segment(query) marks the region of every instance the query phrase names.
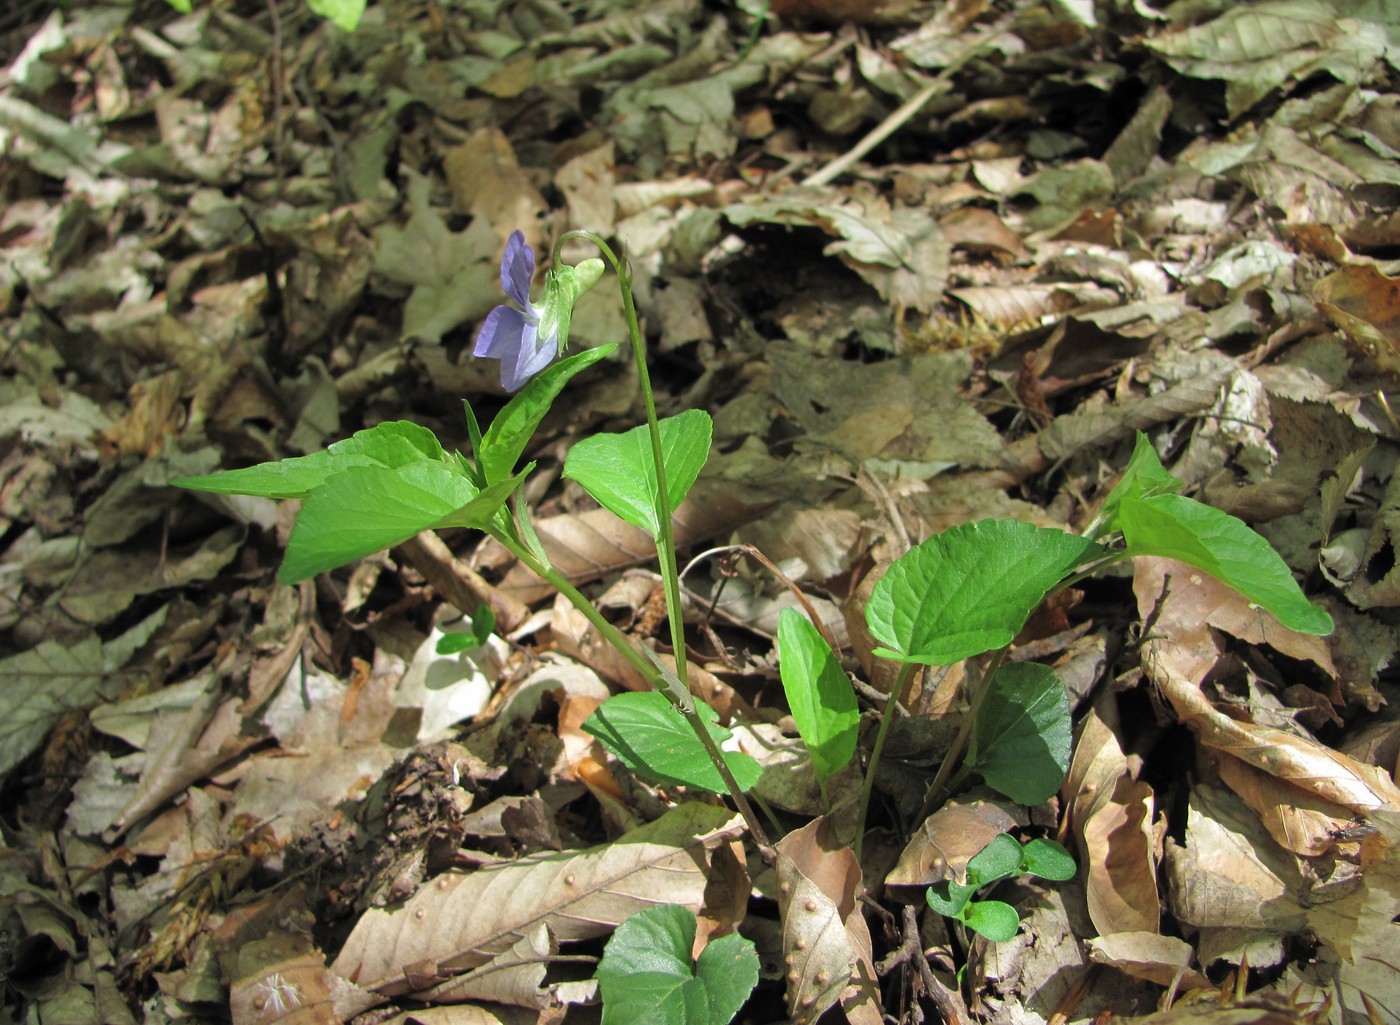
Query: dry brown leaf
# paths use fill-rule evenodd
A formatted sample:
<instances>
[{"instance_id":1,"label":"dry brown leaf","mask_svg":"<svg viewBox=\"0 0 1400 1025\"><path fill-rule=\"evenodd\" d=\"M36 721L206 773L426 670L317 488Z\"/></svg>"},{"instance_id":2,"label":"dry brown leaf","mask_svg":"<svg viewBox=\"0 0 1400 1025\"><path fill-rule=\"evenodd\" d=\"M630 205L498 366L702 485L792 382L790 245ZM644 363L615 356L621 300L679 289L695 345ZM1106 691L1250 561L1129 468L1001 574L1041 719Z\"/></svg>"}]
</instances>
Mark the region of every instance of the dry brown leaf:
<instances>
[{"instance_id":1,"label":"dry brown leaf","mask_svg":"<svg viewBox=\"0 0 1400 1025\"><path fill-rule=\"evenodd\" d=\"M1261 822L1280 846L1302 856L1317 856L1325 853L1336 845L1332 831L1346 829L1352 817L1332 802L1315 797L1307 791L1280 781L1277 777L1220 751L1217 755L1217 764L1222 781L1259 815Z\"/></svg>"},{"instance_id":2,"label":"dry brown leaf","mask_svg":"<svg viewBox=\"0 0 1400 1025\"><path fill-rule=\"evenodd\" d=\"M482 964L506 950L537 924L548 924L563 943L605 934L636 911L659 902L682 904L698 910L707 885L710 853L718 845L737 836L742 828L738 817L711 805L687 804L605 846L528 858L515 863L464 874L443 874L421 888L415 896L394 912L372 909L359 920L331 970L360 986L387 996L430 989L453 975Z\"/></svg>"},{"instance_id":3,"label":"dry brown leaf","mask_svg":"<svg viewBox=\"0 0 1400 1025\"><path fill-rule=\"evenodd\" d=\"M241 703L233 698L220 703L217 682L211 677L211 688L202 695L201 701L188 709L168 717L159 715L151 727L139 784L115 821L107 836L110 841L124 833L133 824L156 810L167 801L216 768L257 744L260 738L246 728L238 709Z\"/></svg>"},{"instance_id":4,"label":"dry brown leaf","mask_svg":"<svg viewBox=\"0 0 1400 1025\"><path fill-rule=\"evenodd\" d=\"M1179 938L1160 935L1155 930L1151 932L1120 932L1114 935L1092 938L1088 944L1090 956L1094 962L1110 965L1131 976L1165 986L1176 984L1180 992L1212 987L1208 979L1190 967L1193 956L1192 946Z\"/></svg>"},{"instance_id":5,"label":"dry brown leaf","mask_svg":"<svg viewBox=\"0 0 1400 1025\"><path fill-rule=\"evenodd\" d=\"M1400 918L1400 816L1385 812L1372 820L1379 831L1362 843L1362 864L1365 870L1362 885L1340 900L1308 909L1308 924L1340 960L1341 1001L1348 1008L1360 1006L1359 993L1365 993L1379 1011L1382 1025L1400 1024L1400 972L1396 972L1396 923Z\"/></svg>"},{"instance_id":6,"label":"dry brown leaf","mask_svg":"<svg viewBox=\"0 0 1400 1025\"><path fill-rule=\"evenodd\" d=\"M1400 811L1400 789L1384 770L1360 763L1309 738L1270 727L1235 720L1215 709L1198 685L1215 663L1218 653L1206 614L1194 602L1202 592L1204 573L1182 564L1163 565L1160 560L1139 557L1134 575L1140 615L1157 619L1152 633L1142 646L1143 671L1161 690L1182 722L1192 728L1205 746L1241 761L1287 785L1287 790L1268 793L1252 781L1246 790L1275 821L1279 842L1297 843L1305 855L1321 850L1313 838L1317 812L1337 821L1383 809ZM1275 622L1263 630L1273 647L1286 629ZM1162 581L1168 572L1172 576L1164 600ZM1294 817L1293 807L1307 808L1306 816ZM1272 619L1260 609L1255 614L1262 620Z\"/></svg>"},{"instance_id":7,"label":"dry brown leaf","mask_svg":"<svg viewBox=\"0 0 1400 1025\"><path fill-rule=\"evenodd\" d=\"M558 953L558 945L547 926L541 922L533 927L507 950L469 972L420 995L420 999L433 1002L452 1003L480 1000L509 1005L542 1009L554 1003L554 998L545 985L549 957Z\"/></svg>"},{"instance_id":8,"label":"dry brown leaf","mask_svg":"<svg viewBox=\"0 0 1400 1025\"><path fill-rule=\"evenodd\" d=\"M871 938L857 898L862 891L861 870L850 848L836 846L824 816L788 834L778 844L779 905L783 928L783 945L789 1015L796 1025L812 1023L839 1000L853 1025L880 1025L880 1003L872 956Z\"/></svg>"},{"instance_id":9,"label":"dry brown leaf","mask_svg":"<svg viewBox=\"0 0 1400 1025\"><path fill-rule=\"evenodd\" d=\"M341 1020L332 1005L331 980L319 951L310 951L282 961L264 964L253 974L234 980L230 987L230 1013L234 1025L269 1025L278 1021L290 1025L334 1025Z\"/></svg>"},{"instance_id":10,"label":"dry brown leaf","mask_svg":"<svg viewBox=\"0 0 1400 1025\"><path fill-rule=\"evenodd\" d=\"M1094 708L1085 718L1077 738L1071 766L1061 791L1068 801L1071 826L1079 843L1080 861L1086 868L1086 898L1090 916L1101 937L1119 933L1158 932L1160 918L1152 824L1154 794L1150 786L1135 779L1116 736Z\"/></svg>"},{"instance_id":11,"label":"dry brown leaf","mask_svg":"<svg viewBox=\"0 0 1400 1025\"><path fill-rule=\"evenodd\" d=\"M1400 374L1400 292L1396 279L1387 277L1371 264L1343 266L1320 281L1316 287L1317 305L1347 337L1357 347L1381 369L1392 374Z\"/></svg>"},{"instance_id":12,"label":"dry brown leaf","mask_svg":"<svg viewBox=\"0 0 1400 1025\"><path fill-rule=\"evenodd\" d=\"M470 1004L451 1004L404 1012L389 1019L382 1025L545 1025L545 1021L552 1021L537 1011L518 1007L496 1006L489 1010L481 1006Z\"/></svg>"},{"instance_id":13,"label":"dry brown leaf","mask_svg":"<svg viewBox=\"0 0 1400 1025\"><path fill-rule=\"evenodd\" d=\"M1200 570L1175 560L1149 556L1135 558L1134 586L1139 595L1150 595L1153 601L1161 595L1165 578L1170 575L1169 597L1190 607L1192 616L1201 624L1217 628L1250 644L1266 645L1294 659L1312 663L1334 680L1338 675L1326 638L1302 634L1282 626L1272 617L1252 605L1243 595Z\"/></svg>"},{"instance_id":14,"label":"dry brown leaf","mask_svg":"<svg viewBox=\"0 0 1400 1025\"><path fill-rule=\"evenodd\" d=\"M650 562L655 558L655 546L650 533L626 523L605 509L593 509L575 514L565 514L537 520L532 524L553 566L572 583L587 582L614 571ZM732 486L711 484L701 480L674 514L675 543L682 548L722 533L747 520L758 509L735 496ZM499 590L521 602L531 604L553 593L553 588L523 566L513 565L498 585ZM480 558L483 565L504 565L512 561L498 542L490 541L483 548Z\"/></svg>"},{"instance_id":15,"label":"dry brown leaf","mask_svg":"<svg viewBox=\"0 0 1400 1025\"><path fill-rule=\"evenodd\" d=\"M886 885L911 886L927 886L950 878L963 879L968 860L979 852L996 836L1025 824L1016 807L1007 802L980 799L969 801L955 798L946 803L925 821L903 850L895 867L886 877Z\"/></svg>"},{"instance_id":16,"label":"dry brown leaf","mask_svg":"<svg viewBox=\"0 0 1400 1025\"><path fill-rule=\"evenodd\" d=\"M1304 912L1295 899L1302 882L1295 860L1273 844L1242 802L1227 790L1200 784L1191 791L1184 848L1169 841L1166 851L1166 872L1171 910L1180 923L1202 929L1267 930L1277 936L1297 930L1303 924Z\"/></svg>"}]
</instances>

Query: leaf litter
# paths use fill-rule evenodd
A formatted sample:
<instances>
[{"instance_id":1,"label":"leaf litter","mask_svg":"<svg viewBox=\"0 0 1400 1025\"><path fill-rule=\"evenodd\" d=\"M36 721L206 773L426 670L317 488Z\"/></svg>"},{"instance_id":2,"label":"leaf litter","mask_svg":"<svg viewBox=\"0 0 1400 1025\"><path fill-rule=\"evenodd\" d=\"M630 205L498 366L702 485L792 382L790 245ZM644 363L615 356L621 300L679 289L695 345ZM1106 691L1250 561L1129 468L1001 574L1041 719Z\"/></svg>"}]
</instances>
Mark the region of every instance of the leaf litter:
<instances>
[{"instance_id":1,"label":"leaf litter","mask_svg":"<svg viewBox=\"0 0 1400 1025\"><path fill-rule=\"evenodd\" d=\"M291 3L205 3L184 16L158 7L17 5L0 18L0 138L3 142L0 662L7 1016L76 1022L346 1020L370 1008L427 1023L587 1020L602 939L642 905L674 902L697 918L693 957L737 931L758 942L761 982L738 1020L1083 1021L1105 1013L1152 1022L1400 1022L1393 956L1400 867L1400 735L1395 712L1397 274L1400 17L1369 0L1268 0L1236 5L953 4L643 0L418 7L393 0L346 34ZM500 296L494 263L516 228L535 249L575 226L625 240L666 409L711 411L717 452L678 514L697 695L716 711L789 829L774 869L745 858L729 814L633 776L582 728L607 692L643 682L507 552L449 529L291 587L275 582L292 510L240 496L177 493L169 480L305 454L406 414L462 446L461 400L503 403L494 363L471 358L471 339ZM1329 640L1294 632L1167 552L1138 557L1130 577L1081 583L1038 613L1011 651L1073 679L1076 729L1059 795L1027 809L973 788L930 815L924 792L965 710L955 696L976 658L923 681L895 720L864 853L852 851L854 785L838 772L819 794L784 697L774 643L787 583L727 546L756 545L837 631L868 708L889 705L862 610L883 567L933 533L995 515L1079 532L1123 466L1140 429L1191 494L1252 524L1339 627ZM531 449L536 529L553 562L638 637L660 639L645 532L600 514L560 472L575 439L636 423L637 381L624 353L578 377ZM1023 916L1012 942L966 944L919 897L1006 829L1070 843L1083 869L1057 888L1019 880L997 889ZM485 603L503 634L467 658L436 655L436 639ZM595 290L574 311L574 348L617 342L624 325Z\"/></svg>"}]
</instances>

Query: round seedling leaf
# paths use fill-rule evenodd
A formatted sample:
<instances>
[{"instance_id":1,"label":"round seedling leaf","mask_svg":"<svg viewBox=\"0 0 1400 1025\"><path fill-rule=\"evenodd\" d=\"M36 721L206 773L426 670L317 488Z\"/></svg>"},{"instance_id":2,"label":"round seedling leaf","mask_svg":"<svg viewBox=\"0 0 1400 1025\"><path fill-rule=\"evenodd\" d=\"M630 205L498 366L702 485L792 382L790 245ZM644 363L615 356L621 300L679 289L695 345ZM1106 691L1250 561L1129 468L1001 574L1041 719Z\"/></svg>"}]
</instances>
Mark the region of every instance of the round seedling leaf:
<instances>
[{"instance_id":1,"label":"round seedling leaf","mask_svg":"<svg viewBox=\"0 0 1400 1025\"><path fill-rule=\"evenodd\" d=\"M979 852L969 860L966 871L968 884L981 887L1001 879L1020 873L1022 865L1022 845L1010 834L1002 833L997 835Z\"/></svg>"},{"instance_id":2,"label":"round seedling leaf","mask_svg":"<svg viewBox=\"0 0 1400 1025\"><path fill-rule=\"evenodd\" d=\"M1014 938L1018 931L1020 922L1018 914L1014 908L1004 902L993 900L971 902L967 907L963 919L969 928L993 942L1005 942Z\"/></svg>"},{"instance_id":3,"label":"round seedling leaf","mask_svg":"<svg viewBox=\"0 0 1400 1025\"><path fill-rule=\"evenodd\" d=\"M972 885L957 882L950 879L945 879L929 887L926 891L926 901L932 910L941 915L952 918L960 917L965 906L977 887Z\"/></svg>"},{"instance_id":4,"label":"round seedling leaf","mask_svg":"<svg viewBox=\"0 0 1400 1025\"><path fill-rule=\"evenodd\" d=\"M1077 872L1077 866L1072 855L1059 843L1046 839L1034 839L1025 844L1022 850L1023 872L1053 881L1066 881L1073 878Z\"/></svg>"}]
</instances>

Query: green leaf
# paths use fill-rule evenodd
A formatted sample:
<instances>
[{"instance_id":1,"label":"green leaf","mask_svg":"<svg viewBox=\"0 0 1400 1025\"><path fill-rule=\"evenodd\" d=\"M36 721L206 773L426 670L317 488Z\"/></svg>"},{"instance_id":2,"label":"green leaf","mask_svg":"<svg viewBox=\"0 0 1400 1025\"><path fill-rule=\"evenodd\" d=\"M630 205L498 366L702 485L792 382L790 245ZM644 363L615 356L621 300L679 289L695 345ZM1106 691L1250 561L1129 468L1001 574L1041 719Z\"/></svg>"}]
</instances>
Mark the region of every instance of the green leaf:
<instances>
[{"instance_id":1,"label":"green leaf","mask_svg":"<svg viewBox=\"0 0 1400 1025\"><path fill-rule=\"evenodd\" d=\"M320 452L256 465L245 469L172 480L173 485L212 493L253 495L277 499L303 498L333 475L354 467L398 468L422 462L447 463L449 459L432 431L408 421L393 421L360 431Z\"/></svg>"},{"instance_id":2,"label":"green leaf","mask_svg":"<svg viewBox=\"0 0 1400 1025\"><path fill-rule=\"evenodd\" d=\"M621 693L608 699L583 723L583 729L598 739L631 770L654 780L703 789L713 793L728 793L725 784L690 725L663 694L655 691ZM724 759L741 790L748 791L756 784L763 770L753 757L739 752L724 752ZM729 738L730 732L717 725L717 713L707 705L697 703L697 710L718 745Z\"/></svg>"},{"instance_id":3,"label":"green leaf","mask_svg":"<svg viewBox=\"0 0 1400 1025\"><path fill-rule=\"evenodd\" d=\"M1046 839L1033 839L1024 845L1022 852L1022 871L1042 878L1057 881L1064 881L1074 878L1077 872L1077 866L1071 854L1059 843Z\"/></svg>"},{"instance_id":4,"label":"green leaf","mask_svg":"<svg viewBox=\"0 0 1400 1025\"><path fill-rule=\"evenodd\" d=\"M1192 565L1214 576L1275 616L1284 626L1302 633L1321 636L1330 634L1334 627L1329 613L1307 601L1285 562L1266 540L1234 516L1179 495L1158 495L1142 499L1126 499L1120 504L1119 517L1128 556L1147 555L1165 556Z\"/></svg>"},{"instance_id":5,"label":"green leaf","mask_svg":"<svg viewBox=\"0 0 1400 1025\"><path fill-rule=\"evenodd\" d=\"M607 356L618 347L615 343L582 351L552 365L535 377L498 413L476 448L477 457L487 484L494 484L509 477L541 421L569 380L583 370Z\"/></svg>"},{"instance_id":6,"label":"green leaf","mask_svg":"<svg viewBox=\"0 0 1400 1025\"><path fill-rule=\"evenodd\" d=\"M1160 494L1178 493L1182 486L1182 481L1166 471L1146 434L1140 431L1136 433L1135 449L1121 478L1105 499L1097 520L1102 525L1099 533L1115 532L1121 529L1118 518L1118 511L1123 500L1141 499Z\"/></svg>"},{"instance_id":7,"label":"green leaf","mask_svg":"<svg viewBox=\"0 0 1400 1025\"><path fill-rule=\"evenodd\" d=\"M1014 908L1001 901L988 900L971 902L965 910L962 920L973 930L993 942L1003 942L1011 940L1018 932L1020 923L1018 914Z\"/></svg>"},{"instance_id":8,"label":"green leaf","mask_svg":"<svg viewBox=\"0 0 1400 1025\"><path fill-rule=\"evenodd\" d=\"M575 443L565 460L564 475L577 481L595 500L627 522L658 536L659 528L656 500L658 489L648 428L645 424L621 434L598 434ZM691 409L659 422L669 502L667 513L672 514L695 481L708 456L712 432L712 419L704 411Z\"/></svg>"},{"instance_id":9,"label":"green leaf","mask_svg":"<svg viewBox=\"0 0 1400 1025\"><path fill-rule=\"evenodd\" d=\"M958 526L931 537L896 561L877 583L865 610L872 636L889 647L875 649L875 654L905 662L944 665L1009 644L1047 592L1083 563L1105 552L1090 540L1061 531L1010 520L987 520Z\"/></svg>"},{"instance_id":10,"label":"green leaf","mask_svg":"<svg viewBox=\"0 0 1400 1025\"><path fill-rule=\"evenodd\" d=\"M307 0L307 6L314 12L326 18L338 27L348 32L355 32L366 6L366 0Z\"/></svg>"},{"instance_id":11,"label":"green leaf","mask_svg":"<svg viewBox=\"0 0 1400 1025\"><path fill-rule=\"evenodd\" d=\"M777 637L782 684L797 728L811 757L813 768L819 779L827 779L849 763L854 754L858 737L859 709L851 682L823 637L809 620L791 607L780 612Z\"/></svg>"},{"instance_id":12,"label":"green leaf","mask_svg":"<svg viewBox=\"0 0 1400 1025\"><path fill-rule=\"evenodd\" d=\"M481 604L472 616L472 633L479 645L485 645L496 628L496 617L491 607L486 604Z\"/></svg>"},{"instance_id":13,"label":"green leaf","mask_svg":"<svg viewBox=\"0 0 1400 1025\"><path fill-rule=\"evenodd\" d=\"M1068 767L1071 745L1071 722L1068 698L1062 684L1049 667L1036 663L1013 663L1002 666L992 678L974 723L965 771L979 773L989 785L1019 803L1033 806L1049 798L1060 786Z\"/></svg>"},{"instance_id":14,"label":"green leaf","mask_svg":"<svg viewBox=\"0 0 1400 1025\"><path fill-rule=\"evenodd\" d=\"M192 12L192 5L191 0L167 0L171 7L181 13L188 14Z\"/></svg>"},{"instance_id":15,"label":"green leaf","mask_svg":"<svg viewBox=\"0 0 1400 1025\"><path fill-rule=\"evenodd\" d=\"M450 655L477 648L481 645L471 633L463 632L450 632L441 636L435 646L435 652L439 655Z\"/></svg>"},{"instance_id":16,"label":"green leaf","mask_svg":"<svg viewBox=\"0 0 1400 1025\"><path fill-rule=\"evenodd\" d=\"M358 466L332 476L307 496L298 515L279 574L281 582L294 583L400 543L429 528L447 526L482 527L522 481L523 474L479 492L455 464L424 462L392 469L381 466Z\"/></svg>"},{"instance_id":17,"label":"green leaf","mask_svg":"<svg viewBox=\"0 0 1400 1025\"><path fill-rule=\"evenodd\" d=\"M936 913L952 918L961 918L965 906L977 887L950 879L946 879L930 886L926 892L926 901Z\"/></svg>"},{"instance_id":18,"label":"green leaf","mask_svg":"<svg viewBox=\"0 0 1400 1025\"><path fill-rule=\"evenodd\" d=\"M979 888L1021 872L1022 856L1022 845L1011 835L1004 833L996 836L979 852L970 859L967 865L967 883Z\"/></svg>"},{"instance_id":19,"label":"green leaf","mask_svg":"<svg viewBox=\"0 0 1400 1025\"><path fill-rule=\"evenodd\" d=\"M454 654L479 647L486 644L495 628L496 618L489 605L483 604L477 609L472 618L472 628L470 632L460 631L447 633L440 637L435 647L436 653L440 655Z\"/></svg>"},{"instance_id":20,"label":"green leaf","mask_svg":"<svg viewBox=\"0 0 1400 1025\"><path fill-rule=\"evenodd\" d=\"M691 957L696 928L695 914L678 905L660 905L635 913L619 926L607 944L596 972L603 999L602 1025L727 1025L737 1013L759 980L759 962L753 942L734 933L708 943L695 962Z\"/></svg>"}]
</instances>

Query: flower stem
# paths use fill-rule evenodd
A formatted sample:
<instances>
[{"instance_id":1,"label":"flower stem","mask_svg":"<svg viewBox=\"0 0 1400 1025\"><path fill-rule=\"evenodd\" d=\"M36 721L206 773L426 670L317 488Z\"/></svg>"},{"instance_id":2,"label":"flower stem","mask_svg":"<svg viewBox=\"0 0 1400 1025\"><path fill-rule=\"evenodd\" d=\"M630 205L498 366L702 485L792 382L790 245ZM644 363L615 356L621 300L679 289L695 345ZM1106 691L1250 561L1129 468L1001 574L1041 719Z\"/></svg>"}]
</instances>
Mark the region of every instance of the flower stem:
<instances>
[{"instance_id":1,"label":"flower stem","mask_svg":"<svg viewBox=\"0 0 1400 1025\"><path fill-rule=\"evenodd\" d=\"M632 290L631 268L599 235L584 231L570 231L561 236L555 246L554 263L558 263L560 247L571 238L585 239L598 248L617 276L644 405L653 460L656 485L653 499L657 529L656 544L659 569L664 588L676 675L686 688L690 690L682 600L672 524L672 513L657 411ZM675 700L678 696L672 696L677 707L688 720L745 819L756 843L765 853L771 850L766 833L691 701ZM642 657L610 623L604 635L615 644L621 641L638 657ZM653 667L647 666L647 678L664 693L670 694ZM583 605L592 606L569 596L583 612ZM598 613L596 622L607 623Z\"/></svg>"},{"instance_id":2,"label":"flower stem","mask_svg":"<svg viewBox=\"0 0 1400 1025\"><path fill-rule=\"evenodd\" d=\"M866 820L877 768L888 733L899 704L906 698L905 692L913 678L916 664L904 662L890 693L890 699L885 708L866 770L861 792L857 816L858 827L853 847L856 858L860 858L865 830Z\"/></svg>"}]
</instances>

